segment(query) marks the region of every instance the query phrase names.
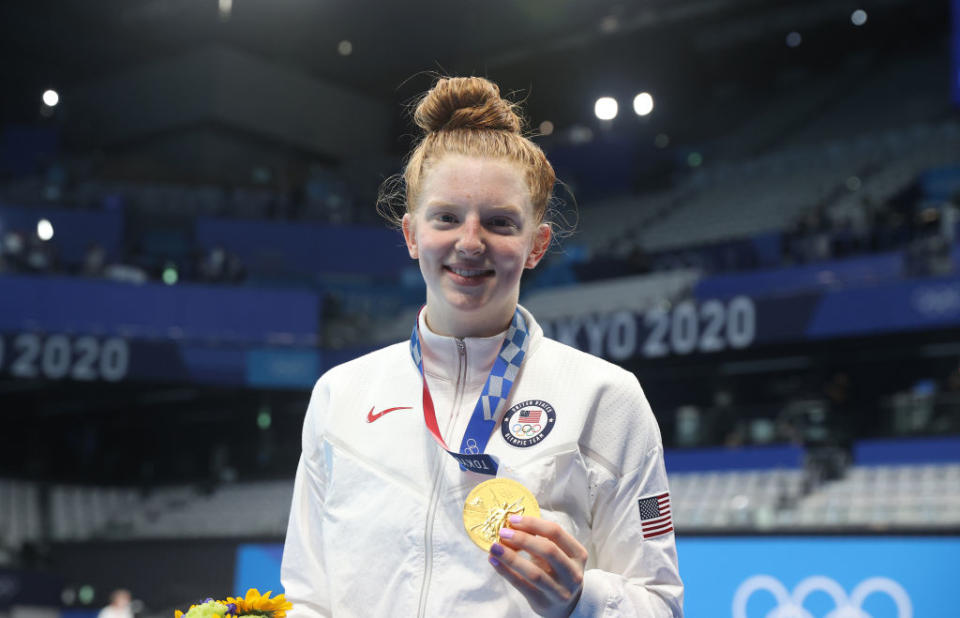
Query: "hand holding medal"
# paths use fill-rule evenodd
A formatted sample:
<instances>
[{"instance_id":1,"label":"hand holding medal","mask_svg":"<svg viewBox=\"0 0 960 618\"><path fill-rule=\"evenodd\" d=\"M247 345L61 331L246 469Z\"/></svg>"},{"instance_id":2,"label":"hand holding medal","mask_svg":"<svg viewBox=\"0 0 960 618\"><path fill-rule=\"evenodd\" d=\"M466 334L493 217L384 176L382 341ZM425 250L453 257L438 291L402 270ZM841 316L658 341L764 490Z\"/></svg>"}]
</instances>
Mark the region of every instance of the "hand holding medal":
<instances>
[{"instance_id":1,"label":"hand holding medal","mask_svg":"<svg viewBox=\"0 0 960 618\"><path fill-rule=\"evenodd\" d=\"M524 595L533 610L541 616L569 616L579 599L588 552L573 536L557 524L540 519L539 507L532 493L518 482L504 478L495 478L477 485L469 494L464 505L464 525L468 534L480 548L490 552L489 560L499 574Z\"/></svg>"}]
</instances>

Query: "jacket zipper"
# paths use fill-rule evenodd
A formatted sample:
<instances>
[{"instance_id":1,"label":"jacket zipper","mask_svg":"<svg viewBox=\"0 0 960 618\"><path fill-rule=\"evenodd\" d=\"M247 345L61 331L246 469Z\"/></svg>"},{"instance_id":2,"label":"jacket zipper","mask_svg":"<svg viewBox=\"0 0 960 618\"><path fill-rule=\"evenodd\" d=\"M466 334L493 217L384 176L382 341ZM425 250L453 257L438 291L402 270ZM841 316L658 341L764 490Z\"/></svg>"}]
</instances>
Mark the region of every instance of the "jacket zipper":
<instances>
[{"instance_id":1,"label":"jacket zipper","mask_svg":"<svg viewBox=\"0 0 960 618\"><path fill-rule=\"evenodd\" d=\"M444 461L442 456L437 458L435 466L436 470L425 524L425 571L422 585L417 614L418 618L423 618L425 614L426 601L429 589L432 572L432 534L437 504L440 496L439 489L442 483L443 465ZM446 430L447 437L458 413L466 381L466 347L463 338L456 338L458 362L457 380L453 406Z\"/></svg>"}]
</instances>

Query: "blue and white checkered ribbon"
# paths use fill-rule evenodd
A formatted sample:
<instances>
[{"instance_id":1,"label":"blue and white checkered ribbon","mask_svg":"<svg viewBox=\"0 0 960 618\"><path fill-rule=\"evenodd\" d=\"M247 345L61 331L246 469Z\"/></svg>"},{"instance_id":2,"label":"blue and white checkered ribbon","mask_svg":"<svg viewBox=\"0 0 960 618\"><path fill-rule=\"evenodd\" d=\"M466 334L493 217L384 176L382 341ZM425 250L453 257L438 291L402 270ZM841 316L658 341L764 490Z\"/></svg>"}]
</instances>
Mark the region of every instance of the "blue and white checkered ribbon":
<instances>
[{"instance_id":1,"label":"blue and white checkered ribbon","mask_svg":"<svg viewBox=\"0 0 960 618\"><path fill-rule=\"evenodd\" d=\"M460 462L461 468L496 475L497 465L493 458L483 452L495 428L499 411L508 398L525 357L529 342L529 335L523 315L516 309L501 348L477 402L466 430L458 453L450 450L440 434L432 399L425 378L419 331L419 316L414 326L410 341L411 356L420 371L423 384L423 404L425 421L428 428L444 449Z\"/></svg>"}]
</instances>

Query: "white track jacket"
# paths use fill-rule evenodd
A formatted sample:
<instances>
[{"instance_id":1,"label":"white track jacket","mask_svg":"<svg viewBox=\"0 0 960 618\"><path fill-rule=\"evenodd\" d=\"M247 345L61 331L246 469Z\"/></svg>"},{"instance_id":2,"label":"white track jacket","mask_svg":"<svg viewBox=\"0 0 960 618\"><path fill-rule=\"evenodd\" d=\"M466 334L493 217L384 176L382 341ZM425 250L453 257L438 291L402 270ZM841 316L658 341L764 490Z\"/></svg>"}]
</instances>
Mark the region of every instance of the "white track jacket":
<instances>
[{"instance_id":1,"label":"white track jacket","mask_svg":"<svg viewBox=\"0 0 960 618\"><path fill-rule=\"evenodd\" d=\"M523 596L497 574L463 528L462 509L469 490L491 476L464 470L436 443L423 422L421 377L405 341L379 350L329 370L315 385L304 422L302 446L282 564L282 582L293 607L289 618L353 617L529 616L534 614ZM537 497L543 518L559 523L582 543L589 553L582 594L573 616L639 616L648 618L681 617L683 588L679 575L659 428L635 376L619 367L545 337L531 315L521 308L530 330L530 349L508 400L499 410L501 419L485 450L499 460L498 476L519 480ZM442 435L452 450L458 450L468 421L502 343L502 337L457 339L433 334L420 317L424 364Z\"/></svg>"}]
</instances>

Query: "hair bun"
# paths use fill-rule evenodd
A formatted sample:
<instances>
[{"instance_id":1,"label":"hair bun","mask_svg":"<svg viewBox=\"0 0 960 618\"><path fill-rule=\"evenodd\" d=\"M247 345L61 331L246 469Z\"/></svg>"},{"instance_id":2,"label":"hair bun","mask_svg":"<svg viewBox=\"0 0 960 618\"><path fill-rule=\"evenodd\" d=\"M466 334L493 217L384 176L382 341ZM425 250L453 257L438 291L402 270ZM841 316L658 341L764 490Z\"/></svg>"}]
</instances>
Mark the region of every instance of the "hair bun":
<instances>
[{"instance_id":1,"label":"hair bun","mask_svg":"<svg viewBox=\"0 0 960 618\"><path fill-rule=\"evenodd\" d=\"M514 110L514 105L501 97L498 86L487 79L476 77L440 79L418 104L414 113L414 122L427 132L458 129L473 129L500 130L519 133L521 128L520 118Z\"/></svg>"}]
</instances>

